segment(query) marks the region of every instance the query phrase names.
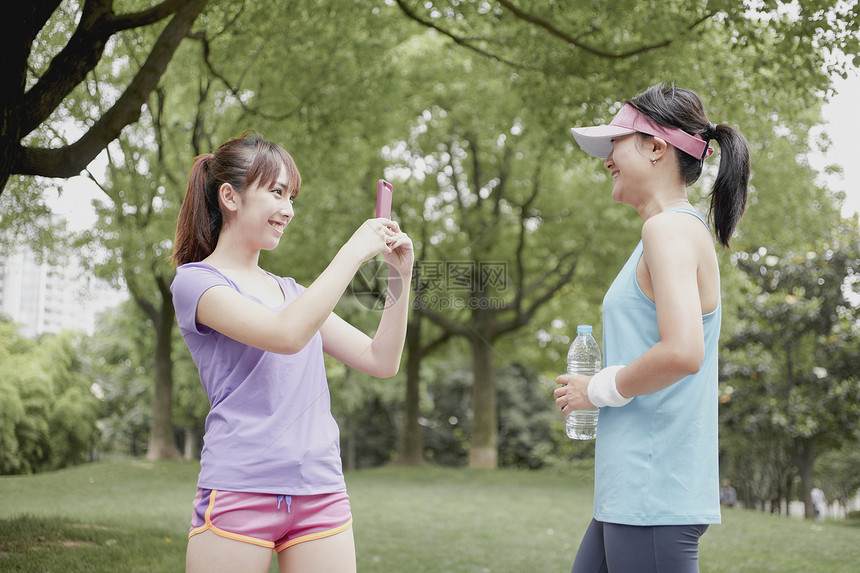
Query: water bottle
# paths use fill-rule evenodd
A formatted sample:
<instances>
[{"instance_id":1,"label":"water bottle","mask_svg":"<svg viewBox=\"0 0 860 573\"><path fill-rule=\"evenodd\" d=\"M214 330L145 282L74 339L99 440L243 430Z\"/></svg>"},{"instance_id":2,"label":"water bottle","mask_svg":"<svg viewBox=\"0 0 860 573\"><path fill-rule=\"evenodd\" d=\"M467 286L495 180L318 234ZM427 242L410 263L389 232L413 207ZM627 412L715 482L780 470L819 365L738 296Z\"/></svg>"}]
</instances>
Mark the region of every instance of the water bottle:
<instances>
[{"instance_id":1,"label":"water bottle","mask_svg":"<svg viewBox=\"0 0 860 573\"><path fill-rule=\"evenodd\" d=\"M601 350L592 335L592 327L588 325L578 325L577 330L577 335L570 347L567 358L567 373L592 376L598 372L602 366ZM595 439L599 409L595 408L588 410L578 410L570 412L566 419L566 432L568 437L572 439L584 440Z\"/></svg>"}]
</instances>

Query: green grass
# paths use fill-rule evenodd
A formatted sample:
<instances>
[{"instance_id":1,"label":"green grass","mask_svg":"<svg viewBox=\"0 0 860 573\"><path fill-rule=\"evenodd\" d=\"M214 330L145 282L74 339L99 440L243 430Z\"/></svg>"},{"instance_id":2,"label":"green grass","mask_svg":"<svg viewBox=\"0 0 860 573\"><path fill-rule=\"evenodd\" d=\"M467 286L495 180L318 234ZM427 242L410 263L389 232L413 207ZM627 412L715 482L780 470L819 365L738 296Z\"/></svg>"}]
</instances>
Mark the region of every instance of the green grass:
<instances>
[{"instance_id":1,"label":"green grass","mask_svg":"<svg viewBox=\"0 0 860 573\"><path fill-rule=\"evenodd\" d=\"M135 460L84 465L66 470L31 476L0 477L0 571L55 572L170 572L183 570L185 547L198 466L184 463L154 463Z\"/></svg>"},{"instance_id":2,"label":"green grass","mask_svg":"<svg viewBox=\"0 0 860 573\"><path fill-rule=\"evenodd\" d=\"M591 479L587 471L575 470L565 473L388 467L349 473L347 480L353 512L359 571L384 573L567 572L591 514ZM0 478L0 571L77 572L183 572L186 537L198 465L193 463L146 462L134 460L92 464L42 475ZM860 526L838 522L814 523L742 510L725 510L722 525L711 527L700 543L702 573L752 572L856 572L860 561Z\"/></svg>"}]
</instances>

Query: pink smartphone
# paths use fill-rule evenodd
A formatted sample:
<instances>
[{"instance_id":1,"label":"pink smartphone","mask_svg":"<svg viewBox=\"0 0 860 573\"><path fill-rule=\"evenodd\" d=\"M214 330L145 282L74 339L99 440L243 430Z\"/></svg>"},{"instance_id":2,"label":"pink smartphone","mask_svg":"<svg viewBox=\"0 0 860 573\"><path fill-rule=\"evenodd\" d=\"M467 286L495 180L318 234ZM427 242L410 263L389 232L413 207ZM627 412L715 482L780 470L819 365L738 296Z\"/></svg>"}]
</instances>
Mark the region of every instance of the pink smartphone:
<instances>
[{"instance_id":1,"label":"pink smartphone","mask_svg":"<svg viewBox=\"0 0 860 573\"><path fill-rule=\"evenodd\" d=\"M391 211L393 191L393 185L383 179L379 179L377 191L376 214L377 218L381 217L390 219L391 215Z\"/></svg>"}]
</instances>

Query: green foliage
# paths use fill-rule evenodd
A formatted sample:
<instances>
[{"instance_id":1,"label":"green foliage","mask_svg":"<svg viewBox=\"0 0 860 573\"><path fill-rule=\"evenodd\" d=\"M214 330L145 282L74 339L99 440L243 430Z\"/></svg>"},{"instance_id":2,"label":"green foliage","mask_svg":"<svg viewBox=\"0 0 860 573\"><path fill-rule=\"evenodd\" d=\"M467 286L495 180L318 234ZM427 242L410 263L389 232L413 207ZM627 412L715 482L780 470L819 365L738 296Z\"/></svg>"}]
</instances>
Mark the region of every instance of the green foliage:
<instances>
[{"instance_id":1,"label":"green foliage","mask_svg":"<svg viewBox=\"0 0 860 573\"><path fill-rule=\"evenodd\" d=\"M141 325L147 321L133 302L125 302L117 311L102 316L94 333L81 348L82 359L88 362L88 372L95 390L103 406L102 416L97 423L99 430L99 452L105 455L130 455L139 456L145 454L151 416L153 374L152 339Z\"/></svg>"},{"instance_id":2,"label":"green foliage","mask_svg":"<svg viewBox=\"0 0 860 573\"><path fill-rule=\"evenodd\" d=\"M425 411L419 422L425 427L424 438L424 455L426 460L433 463L452 466L464 466L468 460L469 440L471 433L470 403L469 399L470 393L471 377L469 372L461 369L449 372L437 372L437 380L429 379L427 386L427 396L432 406L429 412Z\"/></svg>"},{"instance_id":3,"label":"green foliage","mask_svg":"<svg viewBox=\"0 0 860 573\"><path fill-rule=\"evenodd\" d=\"M399 376L392 379L379 379L366 375L326 356L326 366L332 402L332 412L341 429L341 449L345 469L358 469L377 466L391 461L395 456L397 445L397 414L402 397L402 385Z\"/></svg>"},{"instance_id":4,"label":"green foliage","mask_svg":"<svg viewBox=\"0 0 860 573\"><path fill-rule=\"evenodd\" d=\"M185 433L186 449L182 454L186 457L199 457L199 451L202 445L199 439L203 436L205 427L205 420L209 410L209 402L200 380L199 372L183 340L177 334L174 338L173 364L174 368L174 383L173 422L176 427L182 428ZM199 443L192 443L187 440L193 440Z\"/></svg>"},{"instance_id":5,"label":"green foliage","mask_svg":"<svg viewBox=\"0 0 860 573\"><path fill-rule=\"evenodd\" d=\"M0 473L7 474L14 473L20 469L22 464L19 455L19 443L16 433L16 427L24 417L24 407L16 387L7 381L6 377L1 377L0 382L0 454Z\"/></svg>"},{"instance_id":6,"label":"green foliage","mask_svg":"<svg viewBox=\"0 0 860 573\"><path fill-rule=\"evenodd\" d=\"M511 363L499 369L497 376L499 419L499 464L504 467L537 468L562 466L569 459L584 455L565 437L560 415L555 411L551 388L536 372L517 363ZM346 468L361 469L396 461L397 439L402 421L403 397L401 374L390 380L379 380L348 368L330 359L326 363L332 396L332 410L341 428L342 451ZM422 428L425 459L435 464L461 466L466 465L470 444L472 411L470 402L471 372L462 366L466 361L463 344L452 344L447 351L424 361L422 377L425 383L420 405L420 424Z\"/></svg>"},{"instance_id":7,"label":"green foliage","mask_svg":"<svg viewBox=\"0 0 860 573\"><path fill-rule=\"evenodd\" d=\"M62 244L63 233L59 232L56 222L52 220L50 208L46 203L44 194L56 191L57 185L47 180L12 176L7 183L3 193L0 197L0 240L8 247L24 244L37 245L43 248L35 250L55 248Z\"/></svg>"},{"instance_id":8,"label":"green foliage","mask_svg":"<svg viewBox=\"0 0 860 573\"><path fill-rule=\"evenodd\" d=\"M573 442L566 437L562 418L555 408L552 393L554 378L550 383L534 370L516 362L510 362L498 369L496 379L499 428L498 439L499 467L532 469L566 467L572 459L593 455L593 443ZM464 362L461 353L460 358L432 358L422 377L427 382L421 405L421 424L424 429L424 457L430 462L443 465L462 466L467 463L472 427L470 392L472 373L462 368L453 368L451 361Z\"/></svg>"},{"instance_id":9,"label":"green foliage","mask_svg":"<svg viewBox=\"0 0 860 573\"><path fill-rule=\"evenodd\" d=\"M0 321L0 413L0 474L30 473L60 468L87 461L97 438L95 422L102 407L90 390L90 385L76 356L78 340L75 335L44 336L38 345L17 335L14 324Z\"/></svg>"},{"instance_id":10,"label":"green foliage","mask_svg":"<svg viewBox=\"0 0 860 573\"><path fill-rule=\"evenodd\" d=\"M790 468L796 466L800 475L818 454L856 441L860 417L860 380L856 372L856 349L860 344L860 329L857 322L856 269L860 267L860 237L854 224L845 222L806 250L780 253L763 248L752 253L740 252L735 259L737 267L750 279L740 317L740 327L730 334L722 361L722 394L721 419L729 466L738 472L750 472L770 483L760 490L778 491L778 497L765 498L754 496L755 501L788 499L794 474ZM742 488L757 481L750 475L734 475L732 481ZM749 435L755 435L770 451L762 452L748 444ZM770 475L764 476L769 464L772 469Z\"/></svg>"},{"instance_id":11,"label":"green foliage","mask_svg":"<svg viewBox=\"0 0 860 573\"><path fill-rule=\"evenodd\" d=\"M547 394L538 374L534 371L519 364L513 364L499 370L496 378L498 391L499 417L499 466L512 468L537 469L546 466L549 460L557 458L559 445L568 440L558 423L563 417L556 409L552 394Z\"/></svg>"},{"instance_id":12,"label":"green foliage","mask_svg":"<svg viewBox=\"0 0 860 573\"><path fill-rule=\"evenodd\" d=\"M860 451L857 447L857 442L853 441L840 449L831 450L823 454L816 460L815 471L815 481L823 491L827 499L846 505L855 497L860 487Z\"/></svg>"},{"instance_id":13,"label":"green foliage","mask_svg":"<svg viewBox=\"0 0 860 573\"><path fill-rule=\"evenodd\" d=\"M108 414L99 423L104 449L137 454L147 433L154 365L154 332L167 333L153 310L169 303L164 290L173 276L166 259L192 158L249 127L284 145L297 160L305 184L281 248L261 256L261 265L309 285L361 221L372 215L375 179L383 175L395 181L395 215L412 236L422 262L503 262L506 282L487 294L509 305L502 319L520 319L515 335L492 339L499 379L500 454L504 464L531 466L547 459L586 456L591 452L561 438L559 421L533 391L549 397L575 324L599 324L601 296L638 238L639 221L634 211L609 204L609 182L600 163L575 149L567 128L607 120L624 98L657 81L675 81L702 94L711 119L738 126L751 142L753 173L751 203L734 244L752 254L762 245L771 253L801 250L828 230L839 215L838 198L814 184L815 174L806 163L809 129L819 123L820 99L844 60L824 66L828 51L857 54L857 19L850 7L832 0L799 3L793 13L768 0L744 8L726 0L649 2L431 2L411 0L382 3L304 0L274 5L270 2L210 0L145 107L142 119L109 148L109 172L93 174L111 200L99 208L99 224L75 244L84 252L99 243L108 254L92 262L98 274L132 290L139 307L85 351L96 355L89 364ZM786 424L808 437L824 429L836 439L853 414L840 408L842 419L827 421L817 415L818 378L807 376L790 397L791 417L784 413L777 381L784 377L772 339L775 321L754 321L741 311L760 295L723 252L724 333L750 332L749 344L725 353L724 362L736 402L745 392L733 378L765 380L777 403L756 401L758 408L731 414L776 445ZM381 383L329 365L334 408L359 467L389 460L395 447L403 376ZM463 371L462 347L453 347L442 357L425 358L421 411L427 423L428 450L435 460L459 464L469 444L468 426L474 407L463 392L473 378ZM58 109L56 117L83 130L112 103L154 41L157 30L146 28L115 34L98 66ZM0 441L28 445L27 459L49 460L45 381L15 383L27 392L3 394ZM2 227L19 237L52 243L48 181L12 179L0 199ZM829 401L854 395L849 381L856 330L839 319L827 344L785 322L799 353L817 352L830 374L844 381L827 389ZM207 407L193 363L174 331L170 360L174 375L174 424L199 434ZM64 2L40 35L31 56L32 75L39 75L70 34L80 6ZM517 314L541 297L540 280L568 254L576 257L576 275L531 314ZM84 439L68 423L87 394L68 389L56 396L62 407L52 421L72 443ZM460 304L439 314L470 327L469 292L452 290L433 293ZM347 295L337 312L367 331L378 316ZM816 320L830 302L809 299L793 304L794 318ZM716 162L710 161L701 182L689 191L703 209ZM67 134L39 130L28 138L30 144L63 144ZM6 367L20 380L42 380L29 364L12 361ZM773 297L756 308L775 317L783 304ZM427 326L424 341L440 335L441 326ZM531 386L523 377L551 381Z\"/></svg>"},{"instance_id":14,"label":"green foliage","mask_svg":"<svg viewBox=\"0 0 860 573\"><path fill-rule=\"evenodd\" d=\"M85 372L84 366L80 358L81 336L73 333L65 333L55 337L43 337L40 347L46 355L47 370L51 381L50 414L48 419L50 442L50 459L46 469L55 469L87 461L97 438L96 421L101 412L101 405L91 390L91 381Z\"/></svg>"}]
</instances>

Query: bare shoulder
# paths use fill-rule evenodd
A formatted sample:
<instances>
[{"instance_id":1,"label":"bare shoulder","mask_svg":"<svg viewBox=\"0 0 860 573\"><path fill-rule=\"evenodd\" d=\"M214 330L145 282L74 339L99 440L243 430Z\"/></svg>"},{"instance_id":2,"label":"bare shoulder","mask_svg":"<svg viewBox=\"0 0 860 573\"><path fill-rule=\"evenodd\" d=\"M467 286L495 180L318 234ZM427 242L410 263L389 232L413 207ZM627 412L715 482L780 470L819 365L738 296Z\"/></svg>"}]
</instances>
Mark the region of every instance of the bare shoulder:
<instances>
[{"instance_id":1,"label":"bare shoulder","mask_svg":"<svg viewBox=\"0 0 860 573\"><path fill-rule=\"evenodd\" d=\"M689 245L712 244L711 237L707 227L696 217L690 213L678 212L664 212L653 216L644 222L642 229L642 239L645 244L661 245L681 247L685 244Z\"/></svg>"}]
</instances>

